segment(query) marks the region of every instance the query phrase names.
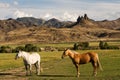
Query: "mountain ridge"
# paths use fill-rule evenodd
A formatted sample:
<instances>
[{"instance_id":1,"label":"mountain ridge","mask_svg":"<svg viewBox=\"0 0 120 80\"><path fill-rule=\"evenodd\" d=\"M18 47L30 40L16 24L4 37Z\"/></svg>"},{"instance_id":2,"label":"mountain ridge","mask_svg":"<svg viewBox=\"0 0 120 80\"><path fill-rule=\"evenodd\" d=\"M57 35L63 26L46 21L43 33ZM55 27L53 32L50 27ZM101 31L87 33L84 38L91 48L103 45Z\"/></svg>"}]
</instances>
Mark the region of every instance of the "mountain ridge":
<instances>
[{"instance_id":1,"label":"mountain ridge","mask_svg":"<svg viewBox=\"0 0 120 80\"><path fill-rule=\"evenodd\" d=\"M96 21L92 19L91 19L86 15L88 14L84 14L84 16L79 16L75 22L69 21L61 21L57 19L53 18L48 20L40 19L32 17L26 17L14 19L10 18L6 20L0 20L0 43L3 44L9 44L34 43L50 43L67 42L73 42L86 41L90 41L107 40L120 40L120 18L119 18L115 20L108 20Z\"/></svg>"},{"instance_id":2,"label":"mountain ridge","mask_svg":"<svg viewBox=\"0 0 120 80\"><path fill-rule=\"evenodd\" d=\"M55 18L52 18L48 20L45 20L41 18L27 17L23 17L15 19L10 18L6 20L0 20L0 28L3 28L1 27L8 25L6 26L13 27L14 29L15 25L17 29L18 25L22 25L20 26L24 27L22 26L27 27L35 26L42 27L40 26L51 27L59 28L66 27L70 27L68 28L73 27L76 25L80 25L84 27L85 25L90 26L92 25L93 26L105 28L110 29L119 29L120 27L120 18L119 18L115 20L109 20L111 21L107 20L96 21L92 19L91 19L86 15L88 14L84 14L84 16L79 16L76 21L72 22L74 21L61 21Z\"/></svg>"}]
</instances>

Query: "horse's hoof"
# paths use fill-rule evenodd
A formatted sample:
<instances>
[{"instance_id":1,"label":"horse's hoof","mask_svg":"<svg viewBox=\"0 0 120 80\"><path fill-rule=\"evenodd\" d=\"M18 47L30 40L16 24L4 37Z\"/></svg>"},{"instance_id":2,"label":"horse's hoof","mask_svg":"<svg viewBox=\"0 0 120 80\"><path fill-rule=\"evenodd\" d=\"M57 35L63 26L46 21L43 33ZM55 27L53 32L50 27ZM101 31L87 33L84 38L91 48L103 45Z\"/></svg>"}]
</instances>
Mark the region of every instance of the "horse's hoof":
<instances>
[{"instance_id":1,"label":"horse's hoof","mask_svg":"<svg viewBox=\"0 0 120 80\"><path fill-rule=\"evenodd\" d=\"M80 75L80 73L78 73L77 77L81 76Z\"/></svg>"},{"instance_id":2,"label":"horse's hoof","mask_svg":"<svg viewBox=\"0 0 120 80\"><path fill-rule=\"evenodd\" d=\"M80 76L80 72L77 76L78 78Z\"/></svg>"},{"instance_id":3,"label":"horse's hoof","mask_svg":"<svg viewBox=\"0 0 120 80\"><path fill-rule=\"evenodd\" d=\"M95 77L96 77L96 74L91 75Z\"/></svg>"}]
</instances>

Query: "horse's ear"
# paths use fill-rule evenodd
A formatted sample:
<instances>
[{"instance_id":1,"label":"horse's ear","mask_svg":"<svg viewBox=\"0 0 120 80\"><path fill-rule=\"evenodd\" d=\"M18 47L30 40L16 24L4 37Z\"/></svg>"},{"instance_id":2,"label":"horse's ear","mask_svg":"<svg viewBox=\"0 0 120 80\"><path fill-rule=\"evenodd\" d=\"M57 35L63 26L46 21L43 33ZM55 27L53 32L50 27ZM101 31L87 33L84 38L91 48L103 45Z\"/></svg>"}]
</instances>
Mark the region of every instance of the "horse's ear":
<instances>
[{"instance_id":1,"label":"horse's ear","mask_svg":"<svg viewBox=\"0 0 120 80\"><path fill-rule=\"evenodd\" d=\"M64 48L64 51L68 50L66 49L68 48Z\"/></svg>"},{"instance_id":2,"label":"horse's ear","mask_svg":"<svg viewBox=\"0 0 120 80\"><path fill-rule=\"evenodd\" d=\"M64 49L65 51L69 49L67 48Z\"/></svg>"},{"instance_id":3,"label":"horse's ear","mask_svg":"<svg viewBox=\"0 0 120 80\"><path fill-rule=\"evenodd\" d=\"M22 52L20 49L19 52Z\"/></svg>"}]
</instances>

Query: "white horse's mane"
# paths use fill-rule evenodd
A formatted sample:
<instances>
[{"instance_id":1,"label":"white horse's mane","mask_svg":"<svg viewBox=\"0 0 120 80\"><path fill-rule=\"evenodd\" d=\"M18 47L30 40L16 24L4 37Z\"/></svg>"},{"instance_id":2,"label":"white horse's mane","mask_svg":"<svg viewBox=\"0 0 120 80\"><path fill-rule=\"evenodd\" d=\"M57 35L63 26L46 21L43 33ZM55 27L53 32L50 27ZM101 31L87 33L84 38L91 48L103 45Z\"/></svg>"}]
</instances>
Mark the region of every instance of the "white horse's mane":
<instances>
[{"instance_id":1,"label":"white horse's mane","mask_svg":"<svg viewBox=\"0 0 120 80\"><path fill-rule=\"evenodd\" d=\"M36 53L34 52L30 53L25 51L20 51L23 53L25 53L30 55Z\"/></svg>"},{"instance_id":2,"label":"white horse's mane","mask_svg":"<svg viewBox=\"0 0 120 80\"><path fill-rule=\"evenodd\" d=\"M21 51L22 53L26 53L31 54L25 51Z\"/></svg>"}]
</instances>

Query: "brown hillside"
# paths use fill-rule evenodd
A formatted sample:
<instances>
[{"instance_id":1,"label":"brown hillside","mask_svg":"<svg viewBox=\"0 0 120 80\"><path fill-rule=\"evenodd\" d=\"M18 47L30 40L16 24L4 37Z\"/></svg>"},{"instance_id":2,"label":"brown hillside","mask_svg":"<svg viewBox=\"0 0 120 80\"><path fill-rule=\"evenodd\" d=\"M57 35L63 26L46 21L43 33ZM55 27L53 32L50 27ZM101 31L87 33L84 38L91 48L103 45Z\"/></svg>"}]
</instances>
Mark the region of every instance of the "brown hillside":
<instances>
[{"instance_id":1,"label":"brown hillside","mask_svg":"<svg viewBox=\"0 0 120 80\"><path fill-rule=\"evenodd\" d=\"M82 28L78 26L77 26L73 28L58 28L60 29L56 28L44 28L40 27L42 28L34 27L26 28L16 29L7 33L7 35L3 34L1 34L1 44L17 44L32 43L51 43L66 42L71 42L86 41L96 41L102 39L118 39L120 37L119 32L120 34L120 31L109 30L101 28L102 29L98 28L93 28L95 29L89 28Z\"/></svg>"},{"instance_id":2,"label":"brown hillside","mask_svg":"<svg viewBox=\"0 0 120 80\"><path fill-rule=\"evenodd\" d=\"M88 18L87 14L85 14L84 17L80 16L78 17L77 22L61 22L56 19L51 19L47 21L42 21L42 19L39 20L38 18L36 21L35 18L24 18L24 23L21 21L23 20L22 18L18 20L12 19L4 20L0 20L0 44L14 44L39 43L50 43L67 42L71 42L88 41L106 40L120 40L120 19L115 20L111 21L106 20L102 21L95 21L91 19ZM28 22L32 20L28 20L30 19L35 20L33 23ZM38 21L39 23L39 24L37 23ZM51 26L48 26L49 25Z\"/></svg>"}]
</instances>

